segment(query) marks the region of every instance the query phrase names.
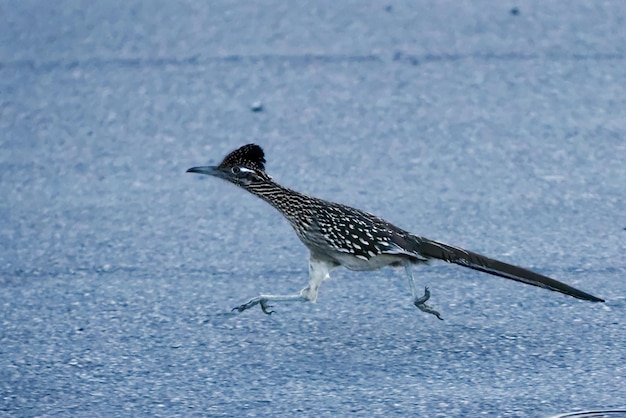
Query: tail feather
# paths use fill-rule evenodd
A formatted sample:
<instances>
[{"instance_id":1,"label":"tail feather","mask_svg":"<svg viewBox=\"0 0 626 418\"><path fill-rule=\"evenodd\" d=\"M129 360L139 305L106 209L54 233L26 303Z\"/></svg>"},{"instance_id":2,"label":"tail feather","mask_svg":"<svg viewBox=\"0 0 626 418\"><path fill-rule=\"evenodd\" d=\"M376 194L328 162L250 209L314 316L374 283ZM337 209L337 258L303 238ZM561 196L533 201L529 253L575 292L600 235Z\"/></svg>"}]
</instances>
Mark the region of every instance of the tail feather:
<instances>
[{"instance_id":1,"label":"tail feather","mask_svg":"<svg viewBox=\"0 0 626 418\"><path fill-rule=\"evenodd\" d=\"M438 259L501 277L558 292L580 299L596 302L604 302L604 300L548 277L520 267L489 258L479 254L456 247L423 238L419 238L419 253L425 256Z\"/></svg>"}]
</instances>

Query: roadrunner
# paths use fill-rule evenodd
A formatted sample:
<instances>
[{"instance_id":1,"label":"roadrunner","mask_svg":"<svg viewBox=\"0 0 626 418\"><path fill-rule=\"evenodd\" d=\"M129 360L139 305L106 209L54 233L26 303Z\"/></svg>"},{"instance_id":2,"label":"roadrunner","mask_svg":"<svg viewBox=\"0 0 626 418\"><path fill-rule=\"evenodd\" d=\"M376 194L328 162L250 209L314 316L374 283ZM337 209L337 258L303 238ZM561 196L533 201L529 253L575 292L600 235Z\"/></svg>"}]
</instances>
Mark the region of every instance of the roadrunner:
<instances>
[{"instance_id":1,"label":"roadrunner","mask_svg":"<svg viewBox=\"0 0 626 418\"><path fill-rule=\"evenodd\" d=\"M265 171L265 161L263 149L255 144L248 144L228 154L218 166L205 166L189 168L187 172L204 174L221 178L243 188L274 206L289 222L302 242L310 250L309 273L309 284L297 294L287 295L262 294L233 309L242 312L258 304L266 315L273 313L270 303L292 301L315 302L321 284L335 267L343 266L351 270L375 270L385 266L404 267L415 306L424 312L432 314L442 320L441 314L426 304L430 297L430 292L426 286L423 296L419 294L411 271L411 264L427 263L430 259L438 259L512 280L562 293L580 299L596 302L605 302L599 298L553 279L526 269L489 258L464 249L414 235L370 213L344 205L305 195L279 185Z\"/></svg>"}]
</instances>

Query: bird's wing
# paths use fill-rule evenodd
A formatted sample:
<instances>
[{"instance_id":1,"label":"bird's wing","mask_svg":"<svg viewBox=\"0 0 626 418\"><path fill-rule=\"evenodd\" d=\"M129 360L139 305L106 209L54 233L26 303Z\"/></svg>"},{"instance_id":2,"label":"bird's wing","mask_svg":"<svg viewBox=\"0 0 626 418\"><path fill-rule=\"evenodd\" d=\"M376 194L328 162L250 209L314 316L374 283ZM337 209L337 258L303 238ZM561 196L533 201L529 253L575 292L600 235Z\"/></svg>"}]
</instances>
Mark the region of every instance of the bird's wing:
<instances>
[{"instance_id":1,"label":"bird's wing","mask_svg":"<svg viewBox=\"0 0 626 418\"><path fill-rule=\"evenodd\" d=\"M527 284L544 288L562 293L580 299L596 302L604 302L604 300L546 276L539 274L524 268L503 262L460 248L452 246L439 242L420 237L415 237L419 243L418 248L419 253L426 257L438 259L473 269Z\"/></svg>"},{"instance_id":2,"label":"bird's wing","mask_svg":"<svg viewBox=\"0 0 626 418\"><path fill-rule=\"evenodd\" d=\"M336 203L326 202L326 210L315 215L306 227L306 234L299 234L301 239L309 249L323 253L328 251L349 254L366 261L383 254L401 255L414 262L427 261L414 248L413 236L406 232L367 212Z\"/></svg>"}]
</instances>

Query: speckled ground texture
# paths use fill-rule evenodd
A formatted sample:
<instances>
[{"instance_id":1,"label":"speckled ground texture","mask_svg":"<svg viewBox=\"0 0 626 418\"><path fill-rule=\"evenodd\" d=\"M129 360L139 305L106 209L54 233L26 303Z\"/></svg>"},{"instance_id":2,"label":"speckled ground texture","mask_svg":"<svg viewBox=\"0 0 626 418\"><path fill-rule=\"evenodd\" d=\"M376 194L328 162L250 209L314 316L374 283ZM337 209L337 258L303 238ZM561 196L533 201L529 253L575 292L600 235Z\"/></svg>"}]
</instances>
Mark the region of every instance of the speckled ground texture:
<instances>
[{"instance_id":1,"label":"speckled ground texture","mask_svg":"<svg viewBox=\"0 0 626 418\"><path fill-rule=\"evenodd\" d=\"M626 406L626 7L623 1L427 1L347 2L112 1L108 2L0 0L0 416L430 416L544 417L575 410ZM188 167L218 162L227 152L250 141L265 147L268 172L280 183L303 192L368 210L407 230L537 270L608 300L596 305L441 262L414 269L419 285L429 285L444 322L413 308L402 271L354 272L338 269L322 287L317 304L282 304L271 317L256 309L232 316L229 309L260 293L294 293L307 284L307 252L285 220L267 204L223 181L184 173Z\"/></svg>"}]
</instances>

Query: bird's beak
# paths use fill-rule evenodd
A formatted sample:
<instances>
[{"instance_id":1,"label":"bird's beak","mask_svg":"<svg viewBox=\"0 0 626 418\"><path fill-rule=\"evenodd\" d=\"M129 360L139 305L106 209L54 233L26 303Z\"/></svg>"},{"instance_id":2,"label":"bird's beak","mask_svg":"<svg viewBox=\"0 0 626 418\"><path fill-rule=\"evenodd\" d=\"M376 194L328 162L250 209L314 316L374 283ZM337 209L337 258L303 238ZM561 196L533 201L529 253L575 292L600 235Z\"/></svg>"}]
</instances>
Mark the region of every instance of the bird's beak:
<instances>
[{"instance_id":1,"label":"bird's beak","mask_svg":"<svg viewBox=\"0 0 626 418\"><path fill-rule=\"evenodd\" d=\"M211 176L219 177L223 177L222 175L222 171L218 170L219 169L215 166L200 166L196 167L193 167L188 169L186 172L191 173L196 173L203 174Z\"/></svg>"}]
</instances>

